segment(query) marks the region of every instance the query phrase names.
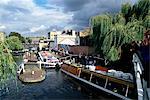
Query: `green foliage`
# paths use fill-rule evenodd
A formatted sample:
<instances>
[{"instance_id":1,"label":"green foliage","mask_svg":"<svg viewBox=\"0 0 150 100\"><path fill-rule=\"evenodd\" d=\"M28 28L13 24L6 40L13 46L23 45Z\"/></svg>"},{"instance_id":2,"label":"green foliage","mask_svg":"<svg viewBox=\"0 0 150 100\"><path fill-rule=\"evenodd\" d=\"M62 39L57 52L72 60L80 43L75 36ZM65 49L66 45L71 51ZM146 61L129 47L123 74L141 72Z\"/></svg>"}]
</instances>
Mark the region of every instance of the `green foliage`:
<instances>
[{"instance_id":1,"label":"green foliage","mask_svg":"<svg viewBox=\"0 0 150 100\"><path fill-rule=\"evenodd\" d=\"M139 0L139 1L136 5L136 9L135 14L136 12L137 19L144 19L146 15L147 15L150 8L150 0Z\"/></svg>"},{"instance_id":2,"label":"green foliage","mask_svg":"<svg viewBox=\"0 0 150 100\"><path fill-rule=\"evenodd\" d=\"M113 45L107 55L107 58L113 60L111 61L115 61L119 59L119 54L118 49L114 46Z\"/></svg>"},{"instance_id":3,"label":"green foliage","mask_svg":"<svg viewBox=\"0 0 150 100\"><path fill-rule=\"evenodd\" d=\"M90 19L91 28L92 30L94 43L97 50L101 52L102 51L106 59L113 61L117 60L119 57L119 47L126 43L130 43L133 41L138 41L143 39L143 33L145 29L149 29L150 25L150 10L149 12L150 5L150 1L148 0L138 0L140 1L136 4L132 6L128 3L122 5L121 12L113 16L107 15L100 15L92 17L91 21Z\"/></svg>"},{"instance_id":4,"label":"green foliage","mask_svg":"<svg viewBox=\"0 0 150 100\"><path fill-rule=\"evenodd\" d=\"M126 20L123 15L122 13L120 13L116 14L113 18L113 24L117 23L125 25L126 24Z\"/></svg>"},{"instance_id":5,"label":"green foliage","mask_svg":"<svg viewBox=\"0 0 150 100\"><path fill-rule=\"evenodd\" d=\"M110 28L112 24L112 17L109 15L103 15L101 16L96 16L91 19L91 23L93 36L96 48L99 49L100 49L104 40L104 38L107 32L108 33L110 30Z\"/></svg>"},{"instance_id":6,"label":"green foliage","mask_svg":"<svg viewBox=\"0 0 150 100\"><path fill-rule=\"evenodd\" d=\"M22 50L23 48L23 46L21 42L18 37L14 36L10 36L12 37L8 37L7 36L6 41L8 44L8 48L12 50Z\"/></svg>"},{"instance_id":7,"label":"green foliage","mask_svg":"<svg viewBox=\"0 0 150 100\"><path fill-rule=\"evenodd\" d=\"M2 43L1 41L0 46L0 82L1 86L5 84L7 80L11 79L9 78L14 78L14 77L16 74L16 63L14 61L9 49L7 48L8 46L9 45L5 42Z\"/></svg>"},{"instance_id":8,"label":"green foliage","mask_svg":"<svg viewBox=\"0 0 150 100\"><path fill-rule=\"evenodd\" d=\"M150 8L150 0L139 0L139 2L138 3L133 5L132 7L131 4L127 3L122 5L121 12L124 16L126 20L126 23L132 20L133 17L139 20L143 20L148 13L148 12Z\"/></svg>"},{"instance_id":9,"label":"green foliage","mask_svg":"<svg viewBox=\"0 0 150 100\"><path fill-rule=\"evenodd\" d=\"M143 26L147 28L146 29L150 28L150 9L149 11L149 15L145 16L143 25L145 25Z\"/></svg>"},{"instance_id":10,"label":"green foliage","mask_svg":"<svg viewBox=\"0 0 150 100\"><path fill-rule=\"evenodd\" d=\"M22 35L16 32L11 32L9 35L9 37L14 36L18 37L21 42L24 43L25 43L25 38L22 36L20 36Z\"/></svg>"},{"instance_id":11,"label":"green foliage","mask_svg":"<svg viewBox=\"0 0 150 100\"><path fill-rule=\"evenodd\" d=\"M27 36L26 41L29 43L33 42L32 41L32 39L31 39L28 37Z\"/></svg>"},{"instance_id":12,"label":"green foliage","mask_svg":"<svg viewBox=\"0 0 150 100\"><path fill-rule=\"evenodd\" d=\"M121 10L121 12L126 20L127 23L130 19L131 13L132 7L131 9L131 4L129 3L125 3L127 4L123 4Z\"/></svg>"}]
</instances>

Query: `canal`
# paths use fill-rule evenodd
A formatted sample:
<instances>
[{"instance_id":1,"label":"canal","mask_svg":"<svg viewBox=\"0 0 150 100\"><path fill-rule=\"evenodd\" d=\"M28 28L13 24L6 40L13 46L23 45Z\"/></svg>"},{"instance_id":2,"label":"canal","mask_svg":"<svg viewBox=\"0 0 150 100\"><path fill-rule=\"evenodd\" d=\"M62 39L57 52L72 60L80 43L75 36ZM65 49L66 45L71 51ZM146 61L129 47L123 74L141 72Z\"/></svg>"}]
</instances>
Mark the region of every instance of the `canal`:
<instances>
[{"instance_id":1,"label":"canal","mask_svg":"<svg viewBox=\"0 0 150 100\"><path fill-rule=\"evenodd\" d=\"M12 81L9 88L9 92L2 96L2 100L41 100L58 99L106 99L107 97L107 100L109 96L103 95L103 93L101 92L97 92L93 89L89 88L84 84L81 83L66 75L60 71L56 71L55 69L50 69L46 70L47 74L46 75L46 79L43 81L39 83L26 84L21 82L21 81L17 79L16 81ZM22 57L18 56L19 57L14 57L18 65L19 64L20 64L22 60Z\"/></svg>"}]
</instances>

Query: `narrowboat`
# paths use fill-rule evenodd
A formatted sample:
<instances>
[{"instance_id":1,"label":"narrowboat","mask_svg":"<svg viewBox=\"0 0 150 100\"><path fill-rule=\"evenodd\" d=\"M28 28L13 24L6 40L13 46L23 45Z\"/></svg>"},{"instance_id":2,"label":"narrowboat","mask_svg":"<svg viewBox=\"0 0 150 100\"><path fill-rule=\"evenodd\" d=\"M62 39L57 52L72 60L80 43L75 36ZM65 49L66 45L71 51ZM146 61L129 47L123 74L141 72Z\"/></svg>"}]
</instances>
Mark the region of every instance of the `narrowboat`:
<instances>
[{"instance_id":1,"label":"narrowboat","mask_svg":"<svg viewBox=\"0 0 150 100\"><path fill-rule=\"evenodd\" d=\"M135 87L133 80L133 76L132 75L128 73L124 73L120 71L110 70L101 66L95 66L89 65L87 66L75 63L71 63L70 60L66 61L65 60L61 66L61 71L70 76L84 83L105 92L106 93L118 97L116 98L127 99L136 99L136 95L134 91L136 90Z\"/></svg>"}]
</instances>

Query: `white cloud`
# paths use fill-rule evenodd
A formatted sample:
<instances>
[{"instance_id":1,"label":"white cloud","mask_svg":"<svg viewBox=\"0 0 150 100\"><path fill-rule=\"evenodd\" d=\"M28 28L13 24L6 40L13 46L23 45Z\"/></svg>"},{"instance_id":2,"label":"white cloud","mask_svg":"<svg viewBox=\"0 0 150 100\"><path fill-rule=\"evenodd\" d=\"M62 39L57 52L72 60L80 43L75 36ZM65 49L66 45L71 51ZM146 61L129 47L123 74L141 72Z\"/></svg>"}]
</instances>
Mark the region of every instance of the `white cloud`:
<instances>
[{"instance_id":1,"label":"white cloud","mask_svg":"<svg viewBox=\"0 0 150 100\"><path fill-rule=\"evenodd\" d=\"M6 29L6 26L2 25L0 25L0 30L2 30Z\"/></svg>"},{"instance_id":2,"label":"white cloud","mask_svg":"<svg viewBox=\"0 0 150 100\"><path fill-rule=\"evenodd\" d=\"M42 25L38 27L32 27L30 30L30 32L36 32L41 30L45 30L47 27L43 25Z\"/></svg>"},{"instance_id":3,"label":"white cloud","mask_svg":"<svg viewBox=\"0 0 150 100\"><path fill-rule=\"evenodd\" d=\"M0 0L0 4L6 4L12 0Z\"/></svg>"},{"instance_id":4,"label":"white cloud","mask_svg":"<svg viewBox=\"0 0 150 100\"><path fill-rule=\"evenodd\" d=\"M42 7L36 4L35 3L33 0L0 0L0 21L3 25L7 27L7 33L11 32L12 31L16 31L25 34L25 32L30 33L31 31L32 35L34 32L40 33L42 32L47 34L47 32L52 30L51 27L55 26L59 26L62 27L66 26L69 21L72 20L72 16L74 16L70 13L65 13L60 9L57 6L52 8L47 9L49 8Z\"/></svg>"}]
</instances>

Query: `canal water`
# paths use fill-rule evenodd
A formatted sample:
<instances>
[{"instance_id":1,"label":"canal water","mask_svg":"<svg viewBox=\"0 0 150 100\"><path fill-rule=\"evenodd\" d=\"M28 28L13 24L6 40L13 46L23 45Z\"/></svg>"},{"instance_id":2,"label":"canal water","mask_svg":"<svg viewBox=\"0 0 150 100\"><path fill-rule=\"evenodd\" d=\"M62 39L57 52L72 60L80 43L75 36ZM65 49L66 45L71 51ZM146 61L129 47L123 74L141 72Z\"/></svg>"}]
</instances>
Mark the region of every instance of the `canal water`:
<instances>
[{"instance_id":1,"label":"canal water","mask_svg":"<svg viewBox=\"0 0 150 100\"><path fill-rule=\"evenodd\" d=\"M82 84L76 80L66 75L60 71L56 71L55 69L50 69L46 70L47 74L46 75L46 79L43 81L39 83L26 84L28 83L23 83L17 79L17 81L11 83L11 88L9 88L9 91L11 91L7 93L0 98L3 100L42 100L59 99L104 99L108 98L107 99L109 98L105 96L100 92L98 92L92 91L95 89L87 88L89 87L83 84ZM16 62L19 64L21 63L22 59L21 57L15 57Z\"/></svg>"}]
</instances>

